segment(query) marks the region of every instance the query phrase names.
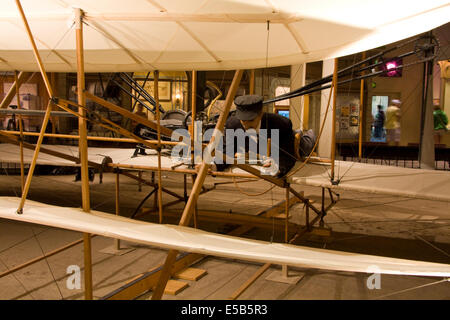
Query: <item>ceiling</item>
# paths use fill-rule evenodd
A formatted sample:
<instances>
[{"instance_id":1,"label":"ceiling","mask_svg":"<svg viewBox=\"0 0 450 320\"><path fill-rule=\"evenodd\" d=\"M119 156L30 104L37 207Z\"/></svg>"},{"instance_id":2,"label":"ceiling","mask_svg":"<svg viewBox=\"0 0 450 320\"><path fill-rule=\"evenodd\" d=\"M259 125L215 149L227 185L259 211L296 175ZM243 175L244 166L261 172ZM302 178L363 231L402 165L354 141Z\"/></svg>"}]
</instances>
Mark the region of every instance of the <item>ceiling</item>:
<instances>
[{"instance_id":1,"label":"ceiling","mask_svg":"<svg viewBox=\"0 0 450 320\"><path fill-rule=\"evenodd\" d=\"M163 70L224 70L261 68L296 64L333 58L367 50L400 40L435 28L448 22L450 15L450 5L447 0L408 1L328 0L317 1L305 0L142 0L20 0L46 69L50 72L75 72L77 67L74 19L76 8L80 8L84 13L84 36L85 72L105 72ZM35 61L31 45L15 1L0 1L0 70L38 71L38 67Z\"/></svg>"}]
</instances>

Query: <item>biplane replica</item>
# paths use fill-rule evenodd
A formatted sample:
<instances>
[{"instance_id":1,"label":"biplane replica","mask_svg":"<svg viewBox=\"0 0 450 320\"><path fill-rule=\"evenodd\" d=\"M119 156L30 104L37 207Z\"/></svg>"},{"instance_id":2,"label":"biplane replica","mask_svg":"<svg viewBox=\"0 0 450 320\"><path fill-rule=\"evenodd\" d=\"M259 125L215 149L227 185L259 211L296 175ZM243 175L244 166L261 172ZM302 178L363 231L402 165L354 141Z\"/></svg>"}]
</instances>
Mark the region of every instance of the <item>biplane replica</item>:
<instances>
[{"instance_id":1,"label":"biplane replica","mask_svg":"<svg viewBox=\"0 0 450 320\"><path fill-rule=\"evenodd\" d=\"M192 160L175 162L164 152L180 142L169 140L174 129L187 127L197 119L195 103L190 114L184 114L179 118L163 118L165 112L159 105L158 86L159 70L195 70L219 70L236 70L221 111L214 119L208 118L209 128L214 127L214 133L204 146L205 150L214 151L229 114L244 69L250 69L302 63L333 58L364 51L424 33L448 22L450 6L445 0L407 3L384 1L373 2L365 1L275 1L227 0L213 1L169 1L145 0L119 1L47 0L43 1L13 0L0 3L0 70L21 72L0 106L5 109L30 72L41 72L49 98L36 144L26 143L23 138L26 132L0 132L0 161L21 163L23 188L21 197L0 197L0 218L45 225L84 233L85 277L85 297L92 300L91 235L100 235L169 249L165 263L153 273L145 275L147 290L153 290L152 299L160 299L170 275L183 265L192 263L202 254L280 265L343 271L366 272L370 266L377 265L380 273L450 278L450 265L357 254L297 246L291 243L299 236L310 231L315 224L322 225L327 212L336 203L339 189L450 202L450 173L430 170L379 166L335 160L334 155L326 161L310 156L298 160L295 167L283 178L262 174L259 167L249 164L237 164L228 172L211 172L209 163L204 160L195 168ZM262 179L286 190L284 224L288 229L291 197L304 204L307 211L305 225L299 226L293 238L289 240L287 231L285 243L271 243L237 237L237 232L226 235L216 234L189 227L199 195L208 192L203 186L207 175L218 177ZM89 168L123 174L154 187L152 192L158 200L159 223L151 223L90 210ZM36 164L80 167L81 173L82 208L59 207L28 200L27 196ZM136 98L151 103L156 120L148 120L87 91L84 84L85 72L115 72L135 88ZM293 98L317 90L330 89L329 110L335 110L336 84L384 73L375 60L381 55L365 59L345 70L335 70L334 74L264 103ZM43 145L49 119L54 112L79 118L79 135L66 138L77 139L80 144L67 153L67 146ZM88 148L87 140L108 138L87 137L86 124L88 120L126 137L126 141L135 143L149 154L132 157L135 149ZM77 72L77 102L66 100L55 95L46 72ZM189 195L181 198L163 186L162 171L196 176ZM86 107L87 100L142 125L148 134L138 136ZM162 203L162 192L173 195L185 205L178 225L161 224L167 204ZM417 55L422 64L433 60L438 44L432 36L419 37L415 50L404 55ZM141 90L126 72L149 71L153 72L155 90L153 97ZM297 184L322 188L322 203L319 207L293 188ZM157 180L150 182L130 173L134 170L156 172ZM345 177L339 178L333 173L336 165L346 171ZM107 299L123 299L122 292L114 292ZM30 164L26 181L23 171L24 163ZM325 205L325 193L329 194L330 205ZM259 222L265 217L254 217Z\"/></svg>"}]
</instances>

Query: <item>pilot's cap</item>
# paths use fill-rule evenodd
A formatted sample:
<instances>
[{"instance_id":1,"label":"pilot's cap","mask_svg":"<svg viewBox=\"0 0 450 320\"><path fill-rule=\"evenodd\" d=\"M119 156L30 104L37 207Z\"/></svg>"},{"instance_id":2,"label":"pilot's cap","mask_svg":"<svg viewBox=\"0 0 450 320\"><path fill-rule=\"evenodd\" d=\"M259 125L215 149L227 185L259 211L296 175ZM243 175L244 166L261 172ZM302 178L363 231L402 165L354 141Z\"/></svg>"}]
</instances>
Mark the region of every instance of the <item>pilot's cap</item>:
<instances>
[{"instance_id":1,"label":"pilot's cap","mask_svg":"<svg viewBox=\"0 0 450 320\"><path fill-rule=\"evenodd\" d=\"M234 102L236 106L236 116L239 120L248 121L255 119L262 110L263 106L263 100L262 96L258 95L244 95L235 98Z\"/></svg>"}]
</instances>

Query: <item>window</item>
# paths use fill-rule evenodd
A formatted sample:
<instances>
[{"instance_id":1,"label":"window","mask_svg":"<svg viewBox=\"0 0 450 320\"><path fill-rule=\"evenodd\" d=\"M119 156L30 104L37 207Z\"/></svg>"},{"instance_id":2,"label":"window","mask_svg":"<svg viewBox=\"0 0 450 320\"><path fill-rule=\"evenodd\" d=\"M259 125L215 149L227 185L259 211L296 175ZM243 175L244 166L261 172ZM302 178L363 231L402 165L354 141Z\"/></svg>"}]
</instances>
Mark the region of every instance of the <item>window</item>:
<instances>
[{"instance_id":1,"label":"window","mask_svg":"<svg viewBox=\"0 0 450 320\"><path fill-rule=\"evenodd\" d=\"M275 96L279 96L290 92L290 87L282 86L277 86L275 90ZM275 102L275 105L278 106L289 106L290 104L290 100L288 99L284 100Z\"/></svg>"}]
</instances>

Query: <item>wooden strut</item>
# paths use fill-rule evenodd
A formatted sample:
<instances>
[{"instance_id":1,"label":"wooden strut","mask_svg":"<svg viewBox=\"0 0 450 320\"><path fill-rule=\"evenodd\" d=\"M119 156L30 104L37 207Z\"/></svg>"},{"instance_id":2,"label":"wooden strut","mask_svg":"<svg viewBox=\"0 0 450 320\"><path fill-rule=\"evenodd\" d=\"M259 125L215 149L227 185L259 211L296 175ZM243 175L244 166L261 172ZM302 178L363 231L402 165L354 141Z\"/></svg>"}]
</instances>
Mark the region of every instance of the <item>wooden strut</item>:
<instances>
[{"instance_id":1,"label":"wooden strut","mask_svg":"<svg viewBox=\"0 0 450 320\"><path fill-rule=\"evenodd\" d=\"M198 174L187 203L184 209L179 225L184 226L188 225L193 211L197 202L197 199L202 187L210 166L207 162L206 163L204 158L198 170ZM208 147L213 147L216 137L217 132L222 132L231 107L232 103L240 82L243 72L242 70L236 70L233 80L225 101L224 110L221 114L215 128L215 132L208 145ZM168 254L161 274L159 278L158 283L152 296L152 300L160 300L163 294L166 284L170 277L172 265L175 261L178 254L178 250L170 250Z\"/></svg>"},{"instance_id":2,"label":"wooden strut","mask_svg":"<svg viewBox=\"0 0 450 320\"><path fill-rule=\"evenodd\" d=\"M27 196L36 164L38 155L42 144L44 134L49 120L52 107L51 100L50 100L47 106L38 140L28 174L17 213L22 214L25 201ZM22 7L19 0L16 0L16 4L21 16L33 49L34 54L37 62L50 99L53 98L53 91L42 62L29 26ZM84 236L85 267L85 295L86 299L92 299L92 289L91 266L90 254L91 250L90 243L90 235L85 233ZM78 16L76 40L77 40L77 63L78 61L77 80L80 91L80 78L84 79L84 70L82 65L83 61L82 55L83 51L82 42L81 15L81 11L79 8L76 12ZM85 211L89 211L89 201L85 198L89 199L88 190L86 194L86 185L84 185L83 200L83 208ZM83 178L83 169L87 170L87 149L85 154L81 153L82 171L82 180ZM84 182L88 187L89 182L87 173L85 176ZM86 136L80 129L80 139ZM86 138L83 143L87 145Z\"/></svg>"},{"instance_id":3,"label":"wooden strut","mask_svg":"<svg viewBox=\"0 0 450 320\"><path fill-rule=\"evenodd\" d=\"M20 161L21 181L21 195L23 194L25 182L24 173L24 160L23 141L23 129L22 118L19 114L19 118L20 138L20 146L19 144L20 150Z\"/></svg>"},{"instance_id":4,"label":"wooden strut","mask_svg":"<svg viewBox=\"0 0 450 320\"><path fill-rule=\"evenodd\" d=\"M86 116L80 114L72 110L68 106L70 105L77 106L95 115L98 120L91 120L93 121L101 126L110 130L134 139L135 142L139 142L151 148L157 148L157 143L148 142L152 140L146 140L139 137L111 121L98 115L95 113L89 110L85 107L63 99L58 98L55 102L57 106L66 111L73 114L78 117L88 120Z\"/></svg>"},{"instance_id":5,"label":"wooden strut","mask_svg":"<svg viewBox=\"0 0 450 320\"><path fill-rule=\"evenodd\" d=\"M23 128L22 117L19 113L18 119L19 118L20 143L20 162L21 182L21 195L23 194L24 186L25 183L24 178L24 163L23 142ZM15 71L15 87L17 103L17 107L19 110L21 105L20 102L20 93L19 88L20 88L17 71Z\"/></svg>"},{"instance_id":6,"label":"wooden strut","mask_svg":"<svg viewBox=\"0 0 450 320\"><path fill-rule=\"evenodd\" d=\"M48 149L41 147L40 152L48 154L57 157L67 160L72 161L75 163L80 163L80 161L78 157L76 157L63 153L49 149ZM13 135L8 134L7 131L0 131L0 140L18 145L20 144L20 138ZM32 144L25 142L22 141L23 147L31 150L35 150L36 146ZM100 168L102 167L102 165L94 162L88 161L89 166Z\"/></svg>"},{"instance_id":7,"label":"wooden strut","mask_svg":"<svg viewBox=\"0 0 450 320\"><path fill-rule=\"evenodd\" d=\"M77 8L75 9L76 39L77 63L77 95L78 103L81 107L77 110L82 116L78 118L79 128L79 148L81 167L82 203L83 211L89 214L90 210L89 173L88 170L88 149L87 140L86 113L85 108L86 99L84 95L85 84L84 63L83 29L83 13L81 9ZM92 269L92 261L91 236L88 232L83 234L84 244L84 268L85 300L93 300Z\"/></svg>"},{"instance_id":8,"label":"wooden strut","mask_svg":"<svg viewBox=\"0 0 450 320\"><path fill-rule=\"evenodd\" d=\"M116 216L120 216L120 170L117 170L116 174L115 185L115 205L116 213L115 211ZM114 239L114 247L116 251L120 250L120 239Z\"/></svg>"},{"instance_id":9,"label":"wooden strut","mask_svg":"<svg viewBox=\"0 0 450 320\"><path fill-rule=\"evenodd\" d=\"M310 201L303 196L292 188L290 188L285 179L276 178L268 175L263 175L256 169L248 165L239 164L238 167L256 176L272 183L282 188L287 188L289 191L291 193L299 199L308 207L314 211L319 217L323 217L326 213L326 211L330 209L336 202L336 201L332 199L332 204L325 209L320 210L311 204ZM331 191L330 194L331 196Z\"/></svg>"},{"instance_id":10,"label":"wooden strut","mask_svg":"<svg viewBox=\"0 0 450 320\"><path fill-rule=\"evenodd\" d=\"M124 164L114 163L109 163L108 166L114 168L130 169L139 170L145 170L157 172L158 168L157 166L135 165ZM256 176L249 174L242 174L229 172L213 171L208 173L209 175L217 177L227 177L248 178L253 178ZM197 174L197 171L193 169L181 169L161 168L161 171L177 173L184 174Z\"/></svg>"},{"instance_id":11,"label":"wooden strut","mask_svg":"<svg viewBox=\"0 0 450 320\"><path fill-rule=\"evenodd\" d=\"M51 102L48 103L46 114L44 118L43 124L41 128L41 133L39 137L36 145L34 154L29 168L27 177L23 190L21 201L17 210L18 215L23 213L23 209L28 192L31 184L31 180L35 169L38 155L42 144L43 138L43 134L45 131L49 118L50 110L51 110L50 106Z\"/></svg>"},{"instance_id":12,"label":"wooden strut","mask_svg":"<svg viewBox=\"0 0 450 320\"><path fill-rule=\"evenodd\" d=\"M158 162L158 172L157 170L158 178L158 188L157 193L158 197L159 219L159 223L162 223L163 219L163 213L162 208L163 210L162 195L162 185L161 162L161 130L160 119L159 96L159 87L158 83L159 77L159 71L155 69L154 74L154 96L156 108L157 130L157 138L158 142L157 146Z\"/></svg>"},{"instance_id":13,"label":"wooden strut","mask_svg":"<svg viewBox=\"0 0 450 320\"><path fill-rule=\"evenodd\" d=\"M147 181L141 177L133 175L133 174L124 171L120 171L120 174L124 175L133 179L141 183L155 188L158 187L158 184L157 184L150 182ZM162 191L180 200L184 201L184 197L183 197L168 189L163 187L161 187Z\"/></svg>"},{"instance_id":14,"label":"wooden strut","mask_svg":"<svg viewBox=\"0 0 450 320\"><path fill-rule=\"evenodd\" d=\"M250 70L249 88L249 94L251 95L255 94L255 70L253 69Z\"/></svg>"},{"instance_id":15,"label":"wooden strut","mask_svg":"<svg viewBox=\"0 0 450 320\"><path fill-rule=\"evenodd\" d=\"M20 86L34 75L34 73L24 72L23 71L19 73L19 74L15 80L15 81L3 99L0 105L0 109L6 109L9 105L13 99L15 94L17 94L18 88L20 88ZM18 107L20 107L19 103L18 102Z\"/></svg>"},{"instance_id":16,"label":"wooden strut","mask_svg":"<svg viewBox=\"0 0 450 320\"><path fill-rule=\"evenodd\" d=\"M332 121L331 145L331 181L334 182L335 180L335 170L336 138L336 110L337 88L338 78L337 80L338 58L335 58L334 61L333 85L333 91L332 89L333 98Z\"/></svg>"},{"instance_id":17,"label":"wooden strut","mask_svg":"<svg viewBox=\"0 0 450 320\"><path fill-rule=\"evenodd\" d=\"M364 108L364 86L365 80L361 78L360 83L360 97L359 118L359 126L358 147L358 153L359 161L361 161L362 157L362 150L363 130L363 118L364 112L363 114ZM366 52L362 52L362 60L365 60L366 56ZM361 74L363 75L366 73L364 72Z\"/></svg>"},{"instance_id":18,"label":"wooden strut","mask_svg":"<svg viewBox=\"0 0 450 320\"><path fill-rule=\"evenodd\" d=\"M187 200L187 196L186 198L180 196L173 192L166 189L164 190L163 188L163 191L179 199L167 203L162 206L164 210L165 209L169 207L183 202L186 204ZM159 212L159 209L152 209L143 207L141 212L138 214L136 211L131 218L136 218L141 216L145 214L152 214L157 211ZM199 196L207 193L215 189L213 188L211 189L204 189L200 192ZM155 185L155 190L151 191L150 195L156 191L157 189L157 185ZM165 211L166 216L167 215L167 211ZM179 213L178 215L175 217L179 217Z\"/></svg>"},{"instance_id":19,"label":"wooden strut","mask_svg":"<svg viewBox=\"0 0 450 320\"><path fill-rule=\"evenodd\" d=\"M26 181L24 186L20 204L17 210L17 214L21 214L23 211L24 204L28 193L35 167L40 148L43 140L43 136L45 132L48 122L50 116L51 108L51 101L49 101L44 117L40 133L36 147L30 167L28 173ZM45 84L49 97L53 97L53 92L46 73L29 26L23 10L19 0L16 0L16 4L23 21L25 28L32 46L33 51L40 70L41 75Z\"/></svg>"},{"instance_id":20,"label":"wooden strut","mask_svg":"<svg viewBox=\"0 0 450 320\"><path fill-rule=\"evenodd\" d=\"M130 119L138 123L158 131L158 124L153 121L147 119L125 109L94 95L87 91L85 91L85 95L87 99L91 100L100 105L110 110L118 113L125 117ZM166 136L171 137L173 130L167 128L160 125L161 134Z\"/></svg>"},{"instance_id":21,"label":"wooden strut","mask_svg":"<svg viewBox=\"0 0 450 320\"><path fill-rule=\"evenodd\" d=\"M195 122L197 111L196 112L197 90L197 71L193 69L192 73L191 86L191 125L190 135L191 139L191 163L194 167L197 160L195 158L196 139L199 137L196 137L196 131ZM196 203L193 214L194 228L197 228L197 214L198 216L197 207ZM193 186L195 184L196 174L191 176Z\"/></svg>"}]
</instances>

